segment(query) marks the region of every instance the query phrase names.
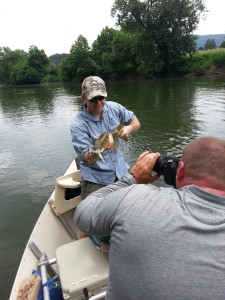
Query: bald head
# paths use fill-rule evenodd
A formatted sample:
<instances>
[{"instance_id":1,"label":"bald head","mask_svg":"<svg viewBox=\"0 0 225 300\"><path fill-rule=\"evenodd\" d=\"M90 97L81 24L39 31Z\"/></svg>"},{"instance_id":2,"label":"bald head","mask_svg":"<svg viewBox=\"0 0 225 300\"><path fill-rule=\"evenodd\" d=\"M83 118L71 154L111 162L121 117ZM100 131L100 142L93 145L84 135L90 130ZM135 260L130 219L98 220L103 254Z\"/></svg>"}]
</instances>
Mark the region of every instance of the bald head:
<instances>
[{"instance_id":1,"label":"bald head","mask_svg":"<svg viewBox=\"0 0 225 300\"><path fill-rule=\"evenodd\" d=\"M185 167L184 177L193 180L193 184L195 184L194 181L204 181L211 185L213 188L217 188L225 190L225 141L221 139L213 137L204 137L195 140L189 143L184 149L181 159L184 163Z\"/></svg>"}]
</instances>

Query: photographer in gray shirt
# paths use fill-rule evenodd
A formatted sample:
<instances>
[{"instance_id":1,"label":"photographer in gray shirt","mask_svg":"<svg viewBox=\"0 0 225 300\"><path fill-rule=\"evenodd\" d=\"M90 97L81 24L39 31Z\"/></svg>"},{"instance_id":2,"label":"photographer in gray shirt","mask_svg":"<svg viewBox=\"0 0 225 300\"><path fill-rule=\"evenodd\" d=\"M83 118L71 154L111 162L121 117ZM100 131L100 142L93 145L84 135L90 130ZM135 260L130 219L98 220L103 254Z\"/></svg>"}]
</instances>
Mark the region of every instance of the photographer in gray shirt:
<instances>
[{"instance_id":1,"label":"photographer in gray shirt","mask_svg":"<svg viewBox=\"0 0 225 300\"><path fill-rule=\"evenodd\" d=\"M109 257L109 281L106 300L149 300L153 299L168 300L202 300L210 299L214 300L225 299L225 286L224 282L225 274L225 141L215 137L205 137L194 140L185 147L177 167L175 180L176 188L171 187L156 189L146 184L154 181L160 176L151 172L161 154L144 152L139 157L129 174L124 175L122 179L93 193L80 203L75 211L74 220L82 231L91 234L104 236L111 235L111 241Z\"/></svg>"}]
</instances>

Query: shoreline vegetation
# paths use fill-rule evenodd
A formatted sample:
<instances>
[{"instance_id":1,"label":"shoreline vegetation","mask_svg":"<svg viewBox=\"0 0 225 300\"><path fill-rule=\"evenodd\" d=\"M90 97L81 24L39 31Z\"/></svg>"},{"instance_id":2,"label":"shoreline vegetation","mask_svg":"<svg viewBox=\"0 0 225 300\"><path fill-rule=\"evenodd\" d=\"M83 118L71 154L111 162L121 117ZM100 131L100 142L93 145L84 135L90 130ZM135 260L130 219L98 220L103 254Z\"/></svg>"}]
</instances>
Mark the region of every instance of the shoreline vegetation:
<instances>
[{"instance_id":1,"label":"shoreline vegetation","mask_svg":"<svg viewBox=\"0 0 225 300\"><path fill-rule=\"evenodd\" d=\"M70 54L59 54L53 55L53 61L45 55L44 50L40 50L35 46L31 46L28 56L26 53L26 59L29 58L34 67L29 69L28 64L24 59L14 64L13 61L17 61L15 57L21 56L21 50L10 51L7 47L5 53L0 61L0 85L26 85L33 84L68 83L80 83L85 76L81 75L80 79L72 79L66 76L63 79L61 75L61 65L67 61ZM105 80L110 81L142 80L150 80L167 78L215 75L225 74L225 48L218 48L210 50L199 50L191 55L186 55L180 58L175 64L171 64L167 72L162 74L155 72L143 74L136 72L127 73L125 72L116 75L113 70L111 73L101 74L96 70L91 70L87 67L86 74L84 75L88 76L93 73L102 76ZM15 80L15 73L23 76L26 72L25 80ZM4 55L8 58L6 65L4 67ZM59 62L54 62L55 55Z\"/></svg>"},{"instance_id":2,"label":"shoreline vegetation","mask_svg":"<svg viewBox=\"0 0 225 300\"><path fill-rule=\"evenodd\" d=\"M105 76L105 80L110 81L137 80L150 80L167 78L174 77L188 77L195 76L218 75L225 74L225 48L216 48L218 49L206 50L197 50L194 54L185 56L181 58L178 65L172 67L175 69L171 69L169 73L163 74L123 74L119 76L110 76L109 74ZM59 73L60 65L64 58L68 57L68 54L62 54L63 58L58 64L50 61L48 67L47 74L38 82L23 82L15 83L8 81L4 81L1 77L1 60L0 63L0 85L18 85L37 84L60 83L76 82L80 82L82 80L62 80ZM56 54L57 58L61 56L61 54ZM40 51L35 46L35 51ZM9 51L13 54L15 51ZM12 64L12 71L14 69ZM89 73L93 73L91 70ZM48 61L49 58L46 57Z\"/></svg>"}]
</instances>

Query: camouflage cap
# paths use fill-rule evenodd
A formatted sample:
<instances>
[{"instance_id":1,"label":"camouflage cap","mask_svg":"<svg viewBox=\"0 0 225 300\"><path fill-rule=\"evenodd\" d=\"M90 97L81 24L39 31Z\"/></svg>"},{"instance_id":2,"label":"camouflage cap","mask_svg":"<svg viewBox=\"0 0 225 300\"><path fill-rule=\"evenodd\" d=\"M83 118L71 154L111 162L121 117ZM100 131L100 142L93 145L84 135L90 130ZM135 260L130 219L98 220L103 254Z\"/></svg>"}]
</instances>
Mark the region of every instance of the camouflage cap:
<instances>
[{"instance_id":1,"label":"camouflage cap","mask_svg":"<svg viewBox=\"0 0 225 300\"><path fill-rule=\"evenodd\" d=\"M107 97L107 93L105 85L105 83L100 77L96 76L90 76L86 78L85 78L82 84L82 95L83 93L88 100L89 100L97 96L102 96Z\"/></svg>"}]
</instances>

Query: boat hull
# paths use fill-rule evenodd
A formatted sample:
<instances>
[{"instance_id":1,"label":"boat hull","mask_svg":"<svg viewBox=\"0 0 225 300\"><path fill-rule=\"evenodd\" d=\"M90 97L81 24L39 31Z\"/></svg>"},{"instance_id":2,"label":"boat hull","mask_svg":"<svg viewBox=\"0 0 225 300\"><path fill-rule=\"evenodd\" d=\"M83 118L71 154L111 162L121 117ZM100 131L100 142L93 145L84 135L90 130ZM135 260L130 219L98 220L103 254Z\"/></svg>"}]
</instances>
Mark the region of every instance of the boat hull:
<instances>
[{"instance_id":1,"label":"boat hull","mask_svg":"<svg viewBox=\"0 0 225 300\"><path fill-rule=\"evenodd\" d=\"M55 199L55 189L50 197L37 221L31 234L28 242L26 246L17 272L13 286L11 291L10 300L15 300L17 296L18 289L23 280L31 276L32 270L36 270L38 263L38 259L30 248L29 245L31 241L38 247L40 251L45 253L49 259L55 258L56 254L56 249L62 245L69 243L75 239L71 237L68 231L62 223L59 217L55 213L49 203ZM67 170L64 175L70 174L76 171L77 167L75 161L73 161ZM71 209L65 213L67 220L72 224L73 222L72 217L74 209ZM56 263L52 267L58 274L58 268ZM77 235L79 231L77 227L73 224L74 229Z\"/></svg>"}]
</instances>

